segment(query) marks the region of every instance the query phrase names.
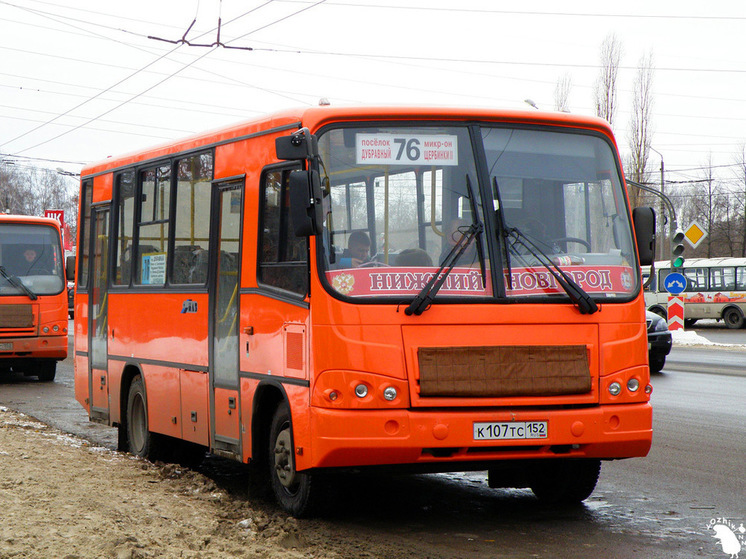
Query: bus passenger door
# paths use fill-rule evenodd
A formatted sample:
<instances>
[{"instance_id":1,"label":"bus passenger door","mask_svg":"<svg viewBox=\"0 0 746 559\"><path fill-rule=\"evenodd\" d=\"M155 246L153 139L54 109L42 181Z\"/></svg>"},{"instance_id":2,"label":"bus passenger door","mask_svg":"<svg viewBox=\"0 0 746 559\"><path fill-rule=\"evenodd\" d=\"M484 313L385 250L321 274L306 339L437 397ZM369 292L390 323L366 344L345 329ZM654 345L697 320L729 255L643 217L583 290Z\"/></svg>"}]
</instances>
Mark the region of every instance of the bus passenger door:
<instances>
[{"instance_id":1,"label":"bus passenger door","mask_svg":"<svg viewBox=\"0 0 746 559\"><path fill-rule=\"evenodd\" d=\"M210 363L211 446L213 452L233 457L241 455L240 441L239 364L239 314L240 242L243 200L243 181L219 184L214 193L213 208L217 209L213 216L211 240L215 243L211 249L213 264L209 267L213 272L210 279Z\"/></svg>"},{"instance_id":2,"label":"bus passenger door","mask_svg":"<svg viewBox=\"0 0 746 559\"><path fill-rule=\"evenodd\" d=\"M109 225L109 205L92 208L91 227L92 231L90 269L91 286L89 290L89 311L88 346L89 350L88 385L91 420L108 423L109 417L108 356L108 326L107 322L108 304L108 271L107 260Z\"/></svg>"}]
</instances>

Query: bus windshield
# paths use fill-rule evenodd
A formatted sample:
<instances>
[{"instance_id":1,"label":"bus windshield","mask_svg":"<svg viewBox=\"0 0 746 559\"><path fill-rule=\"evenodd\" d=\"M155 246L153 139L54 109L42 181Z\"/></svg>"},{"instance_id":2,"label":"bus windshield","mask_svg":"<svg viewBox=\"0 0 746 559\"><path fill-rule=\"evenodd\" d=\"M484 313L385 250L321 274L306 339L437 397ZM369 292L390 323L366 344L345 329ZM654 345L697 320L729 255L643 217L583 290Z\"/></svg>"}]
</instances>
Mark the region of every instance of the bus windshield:
<instances>
[{"instance_id":1,"label":"bus windshield","mask_svg":"<svg viewBox=\"0 0 746 559\"><path fill-rule=\"evenodd\" d=\"M51 295L61 293L66 284L63 268L63 260L59 235L55 229L47 225L39 225L12 223L2 223L0 227L0 265L5 273L0 274L0 296L32 294L37 295Z\"/></svg>"},{"instance_id":2,"label":"bus windshield","mask_svg":"<svg viewBox=\"0 0 746 559\"><path fill-rule=\"evenodd\" d=\"M556 274L564 273L593 298L627 299L639 290L631 227L623 186L612 146L599 135L577 130L508 127L485 123L480 125L404 126L365 126L328 129L319 134L320 170L324 195L324 224L319 262L330 291L338 296L356 298L413 296L419 294L438 270L446 276L435 298L481 299L498 297L567 298Z\"/></svg>"}]
</instances>

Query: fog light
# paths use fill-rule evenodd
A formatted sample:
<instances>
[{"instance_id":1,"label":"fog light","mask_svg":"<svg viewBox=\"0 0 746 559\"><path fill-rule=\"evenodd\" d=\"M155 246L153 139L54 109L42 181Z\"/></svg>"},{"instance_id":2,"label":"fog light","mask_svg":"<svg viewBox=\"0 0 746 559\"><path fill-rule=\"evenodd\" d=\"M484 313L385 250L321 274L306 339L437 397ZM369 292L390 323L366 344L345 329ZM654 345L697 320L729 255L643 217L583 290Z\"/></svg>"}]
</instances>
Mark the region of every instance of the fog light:
<instances>
[{"instance_id":1,"label":"fog light","mask_svg":"<svg viewBox=\"0 0 746 559\"><path fill-rule=\"evenodd\" d=\"M385 400L389 401L393 401L397 396L397 391L394 387L388 386L390 387L385 388L383 394Z\"/></svg>"},{"instance_id":2,"label":"fog light","mask_svg":"<svg viewBox=\"0 0 746 559\"><path fill-rule=\"evenodd\" d=\"M639 388L639 380L635 378L631 378L627 383L627 387L629 391L634 392L636 392Z\"/></svg>"},{"instance_id":3,"label":"fog light","mask_svg":"<svg viewBox=\"0 0 746 559\"><path fill-rule=\"evenodd\" d=\"M328 398L332 401L334 401L338 399L338 394L336 391L332 391L328 394Z\"/></svg>"},{"instance_id":4,"label":"fog light","mask_svg":"<svg viewBox=\"0 0 746 559\"><path fill-rule=\"evenodd\" d=\"M49 332L49 328L48 326L44 326L42 330L43 330L43 333L47 333Z\"/></svg>"},{"instance_id":5,"label":"fog light","mask_svg":"<svg viewBox=\"0 0 746 559\"><path fill-rule=\"evenodd\" d=\"M645 393L647 394L651 394L653 390L653 388L649 383L645 388Z\"/></svg>"},{"instance_id":6,"label":"fog light","mask_svg":"<svg viewBox=\"0 0 746 559\"><path fill-rule=\"evenodd\" d=\"M616 382L614 382L610 384L608 389L610 394L613 396L615 396L619 395L621 391L621 387L620 383Z\"/></svg>"},{"instance_id":7,"label":"fog light","mask_svg":"<svg viewBox=\"0 0 746 559\"><path fill-rule=\"evenodd\" d=\"M365 398L368 394L368 387L364 384L361 383L356 386L354 390L357 397L361 398Z\"/></svg>"}]
</instances>

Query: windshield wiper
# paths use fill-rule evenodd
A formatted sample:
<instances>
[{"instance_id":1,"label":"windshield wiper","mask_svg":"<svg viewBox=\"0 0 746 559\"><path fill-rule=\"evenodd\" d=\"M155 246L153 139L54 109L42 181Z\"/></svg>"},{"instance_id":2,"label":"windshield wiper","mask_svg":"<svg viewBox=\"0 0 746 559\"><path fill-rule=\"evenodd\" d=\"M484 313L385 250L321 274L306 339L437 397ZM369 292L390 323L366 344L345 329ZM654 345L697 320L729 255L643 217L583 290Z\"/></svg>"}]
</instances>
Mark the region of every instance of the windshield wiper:
<instances>
[{"instance_id":1,"label":"windshield wiper","mask_svg":"<svg viewBox=\"0 0 746 559\"><path fill-rule=\"evenodd\" d=\"M446 280L448 275L453 269L461 256L471 243L474 238L483 231L483 227L481 223L472 223L466 232L462 232L462 236L448 254L439 268L410 304L404 311L406 315L419 315L430 306L436 295Z\"/></svg>"},{"instance_id":2,"label":"windshield wiper","mask_svg":"<svg viewBox=\"0 0 746 559\"><path fill-rule=\"evenodd\" d=\"M474 194L470 179L467 173L466 184L469 196L472 213L472 223L466 231L460 231L462 235L446 256L439 268L405 310L407 316L414 314L418 316L430 306L438 292L446 281L447 277L456 265L459 259L475 238L477 243L477 250L480 261L480 268L484 285L485 281L485 259L480 234L484 231L484 226L477 212Z\"/></svg>"},{"instance_id":3,"label":"windshield wiper","mask_svg":"<svg viewBox=\"0 0 746 559\"><path fill-rule=\"evenodd\" d=\"M21 280L16 277L9 275L3 266L0 266L0 274L14 287L21 290L32 300L37 300L38 296L26 286L22 282Z\"/></svg>"},{"instance_id":4,"label":"windshield wiper","mask_svg":"<svg viewBox=\"0 0 746 559\"><path fill-rule=\"evenodd\" d=\"M577 306L581 314L592 314L598 311L598 306L588 293L583 290L571 277L542 250L521 231L515 227L506 230L506 234L511 237L524 248L550 272L569 297L572 302Z\"/></svg>"}]
</instances>

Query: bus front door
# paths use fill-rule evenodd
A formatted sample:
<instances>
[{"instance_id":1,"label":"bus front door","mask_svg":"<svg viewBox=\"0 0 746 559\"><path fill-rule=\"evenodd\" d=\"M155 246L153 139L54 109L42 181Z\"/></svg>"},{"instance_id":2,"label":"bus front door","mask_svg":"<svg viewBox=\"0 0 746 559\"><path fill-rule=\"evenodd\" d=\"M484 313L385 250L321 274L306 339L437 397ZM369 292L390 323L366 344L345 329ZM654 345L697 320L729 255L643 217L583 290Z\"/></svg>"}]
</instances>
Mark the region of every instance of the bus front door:
<instances>
[{"instance_id":1,"label":"bus front door","mask_svg":"<svg viewBox=\"0 0 746 559\"><path fill-rule=\"evenodd\" d=\"M239 386L239 297L240 258L243 186L242 182L220 183L214 193L213 207L212 238L215 245L211 250L214 260L210 282L210 365L211 448L213 452L231 457L241 457L239 428L240 423Z\"/></svg>"},{"instance_id":2,"label":"bus front door","mask_svg":"<svg viewBox=\"0 0 746 559\"><path fill-rule=\"evenodd\" d=\"M92 207L92 229L90 271L91 285L89 291L89 311L88 345L89 349L88 384L91 420L106 423L109 419L108 356L108 329L107 325L108 303L108 272L107 259L109 224L109 206Z\"/></svg>"}]
</instances>

